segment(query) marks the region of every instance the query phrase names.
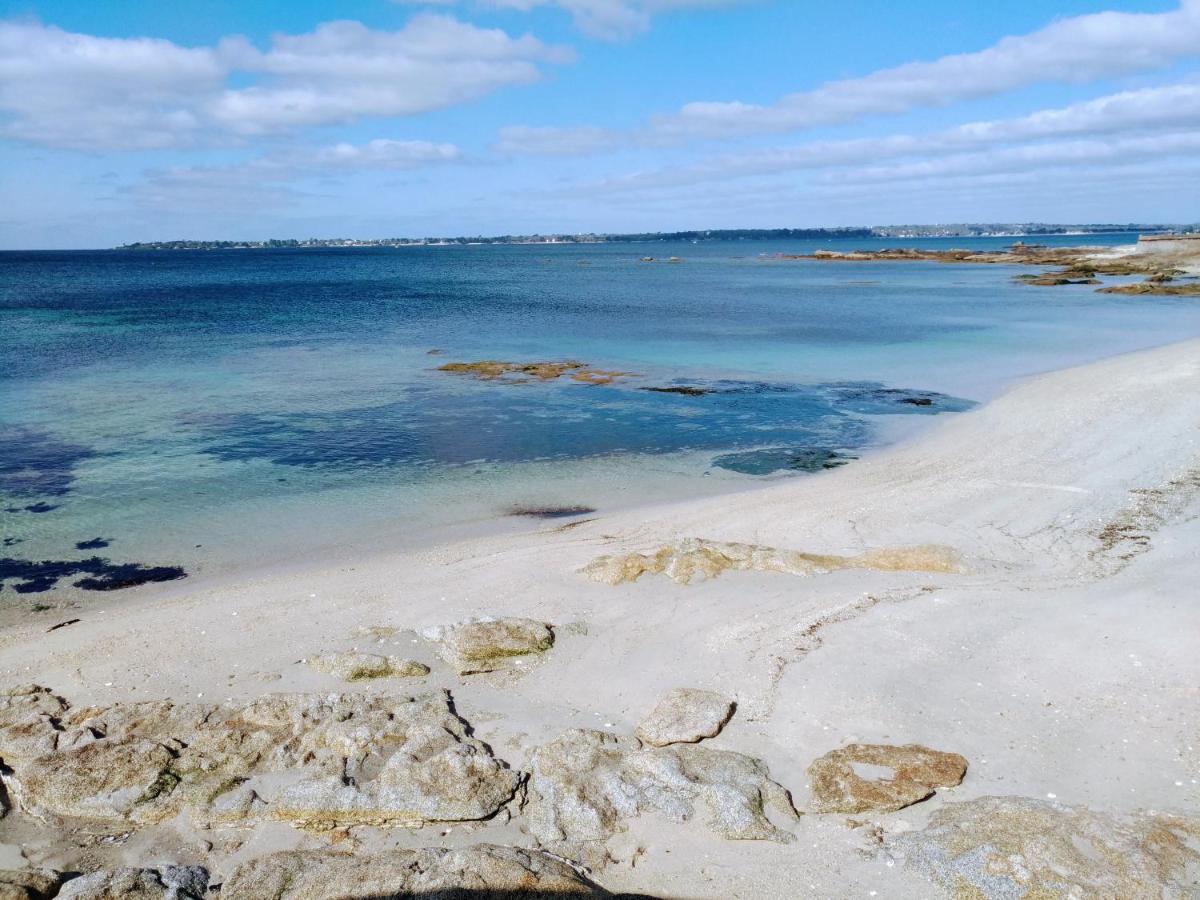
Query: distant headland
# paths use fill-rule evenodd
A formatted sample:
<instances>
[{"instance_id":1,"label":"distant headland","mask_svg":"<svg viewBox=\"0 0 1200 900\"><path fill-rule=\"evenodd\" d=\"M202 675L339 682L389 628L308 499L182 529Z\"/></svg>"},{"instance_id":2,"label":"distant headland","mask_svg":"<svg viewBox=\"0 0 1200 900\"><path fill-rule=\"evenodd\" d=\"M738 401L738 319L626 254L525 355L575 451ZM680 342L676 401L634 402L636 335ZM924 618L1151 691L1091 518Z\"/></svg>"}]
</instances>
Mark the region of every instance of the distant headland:
<instances>
[{"instance_id":1,"label":"distant headland","mask_svg":"<svg viewBox=\"0 0 1200 900\"><path fill-rule=\"evenodd\" d=\"M228 240L177 240L129 243L116 248L123 250L191 250L386 247L507 244L572 244L778 240L799 239L810 240L837 239L957 237L1017 237L1059 235L1080 235L1137 232L1143 234L1199 231L1200 225L1127 223L1121 224L970 223L820 228L722 229L666 232L547 234L407 238L401 237L368 239L346 238L273 239L240 241Z\"/></svg>"}]
</instances>

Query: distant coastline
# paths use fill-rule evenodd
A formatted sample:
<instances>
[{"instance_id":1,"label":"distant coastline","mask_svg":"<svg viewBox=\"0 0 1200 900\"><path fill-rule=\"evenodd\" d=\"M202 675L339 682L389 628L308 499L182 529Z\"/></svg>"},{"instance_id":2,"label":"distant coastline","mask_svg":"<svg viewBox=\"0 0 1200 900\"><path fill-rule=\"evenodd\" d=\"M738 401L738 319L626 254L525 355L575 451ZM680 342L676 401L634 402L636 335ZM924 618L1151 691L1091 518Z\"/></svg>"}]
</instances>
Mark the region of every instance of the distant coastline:
<instances>
[{"instance_id":1,"label":"distant coastline","mask_svg":"<svg viewBox=\"0 0 1200 900\"><path fill-rule=\"evenodd\" d=\"M666 232L553 234L363 239L341 238L275 239L251 241L212 240L177 240L129 243L115 248L121 250L188 250L326 248L355 247L392 247L505 244L580 244L720 241L725 240L788 240L966 237L1032 237L1054 235L1084 235L1135 232L1146 234L1199 231L1200 225L1127 223L1120 224L969 223L941 225L907 225L825 228L721 229Z\"/></svg>"}]
</instances>

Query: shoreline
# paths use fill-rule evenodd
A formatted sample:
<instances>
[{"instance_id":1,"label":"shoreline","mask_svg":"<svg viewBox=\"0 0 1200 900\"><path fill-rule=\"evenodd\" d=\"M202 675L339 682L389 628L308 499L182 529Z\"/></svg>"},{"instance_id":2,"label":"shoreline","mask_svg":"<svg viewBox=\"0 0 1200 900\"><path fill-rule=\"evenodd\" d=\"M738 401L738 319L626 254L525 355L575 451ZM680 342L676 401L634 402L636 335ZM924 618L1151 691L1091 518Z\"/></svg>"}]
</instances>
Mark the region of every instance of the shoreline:
<instances>
[{"instance_id":1,"label":"shoreline","mask_svg":"<svg viewBox=\"0 0 1200 900\"><path fill-rule=\"evenodd\" d=\"M1134 876L1089 859L1052 861L1094 894L1114 885L1117 896L1153 868L1167 897L1200 873L1200 759L1195 752L1200 667L1193 641L1200 615L1189 590L1200 570L1193 548L1200 531L1200 340L1195 339L1026 379L986 404L842 468L725 495L626 510L571 527L492 536L365 559L315 562L311 568L219 585L181 583L79 611L82 621L57 631L13 627L0 642L4 684L41 683L77 708L90 704L121 709L138 700L246 705L266 694L356 692L377 700L449 689L455 709L497 758L531 777L527 810L515 805L495 819L411 829L356 825L318 832L253 821L196 830L196 810L161 824L133 825L129 842L80 846L70 832L28 820L20 810L0 821L0 845L24 844L27 865L203 864L222 877L249 859L295 847L316 855L341 845L365 855L430 846L462 848L483 842L545 848L585 863L604 887L678 898L779 895L802 883L818 896L866 893L908 898L950 895L929 854L939 852L938 817L975 815L984 797L1006 798L964 831L1027 848L1086 826L1111 857L1141 860ZM537 763L564 729L597 729L627 739L666 691L687 686L735 698L737 710L717 736L697 744L758 760L803 816L770 822L796 842L728 840L708 827L711 798L683 822L623 812L596 859L549 840L538 816L567 814L547 799L555 789ZM807 766L831 751L857 742L922 746L966 757L966 779L900 811L820 812ZM430 628L481 616L525 618L554 625L554 645L483 675L455 672ZM404 654L432 670L427 676L349 682L308 665L315 656L358 652ZM579 574L600 559L667 552L665 572L607 583ZM1144 820L1178 835L1180 849L1160 858L1153 843L1124 844ZM269 779L252 782L271 810L280 804ZM1024 866L1041 878L1043 860L1026 848Z\"/></svg>"}]
</instances>

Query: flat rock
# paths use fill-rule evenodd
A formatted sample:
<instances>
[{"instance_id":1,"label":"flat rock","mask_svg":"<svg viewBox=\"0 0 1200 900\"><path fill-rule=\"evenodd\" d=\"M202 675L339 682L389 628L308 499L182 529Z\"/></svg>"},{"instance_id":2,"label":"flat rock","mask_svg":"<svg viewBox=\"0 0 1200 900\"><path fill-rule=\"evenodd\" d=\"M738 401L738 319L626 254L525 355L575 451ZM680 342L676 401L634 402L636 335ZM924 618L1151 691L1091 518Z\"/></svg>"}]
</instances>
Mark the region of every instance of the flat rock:
<instances>
[{"instance_id":1,"label":"flat rock","mask_svg":"<svg viewBox=\"0 0 1200 900\"><path fill-rule=\"evenodd\" d=\"M693 743L717 735L733 715L735 705L733 701L717 693L700 689L680 688L668 692L646 718L637 726L636 734L644 743L658 747L679 743Z\"/></svg>"},{"instance_id":2,"label":"flat rock","mask_svg":"<svg viewBox=\"0 0 1200 900\"><path fill-rule=\"evenodd\" d=\"M965 802L947 804L933 814L926 828L887 839L886 850L955 896L992 900L1071 898L1121 898L1125 900L1181 900L1195 896L1200 882L1200 820L1153 814L1113 815L1081 807L1016 797L987 797Z\"/></svg>"},{"instance_id":3,"label":"flat rock","mask_svg":"<svg viewBox=\"0 0 1200 900\"><path fill-rule=\"evenodd\" d=\"M402 658L397 656L355 652L346 652L320 656L310 661L311 666L317 670L348 681L354 681L393 677L421 677L429 674L429 667L417 661Z\"/></svg>"},{"instance_id":4,"label":"flat rock","mask_svg":"<svg viewBox=\"0 0 1200 900\"><path fill-rule=\"evenodd\" d=\"M772 810L780 821L792 824L798 819L787 791L770 779L767 767L756 759L737 753L684 744L661 748L643 747L637 740L594 730L575 729L537 750L533 756L527 808L531 833L547 848L599 868L608 861L607 840L624 829L626 820L651 812L680 823L693 817L697 803L707 809L709 829L728 839L791 841L794 836L773 824L766 813Z\"/></svg>"},{"instance_id":5,"label":"flat rock","mask_svg":"<svg viewBox=\"0 0 1200 900\"><path fill-rule=\"evenodd\" d=\"M23 760L38 756L55 749L57 742L56 720L68 707L66 701L39 685L24 685L0 692L0 760L10 767Z\"/></svg>"},{"instance_id":6,"label":"flat rock","mask_svg":"<svg viewBox=\"0 0 1200 900\"><path fill-rule=\"evenodd\" d=\"M85 823L91 831L122 831L159 822L187 809L196 824L235 824L267 815L302 827L326 828L341 824L414 825L488 818L513 796L522 779L470 734L470 727L454 711L445 691L405 698L371 697L359 694L269 694L243 706L175 704L163 700L63 711L40 726L49 731L38 740L56 749L30 759L19 759L4 782L20 809L44 821L67 820Z\"/></svg>"},{"instance_id":7,"label":"flat rock","mask_svg":"<svg viewBox=\"0 0 1200 900\"><path fill-rule=\"evenodd\" d=\"M855 813L869 811L895 811L933 796L937 787L952 787L961 783L967 768L967 759L957 754L937 751L918 745L899 746L857 743L829 752L809 766L814 811L824 813Z\"/></svg>"},{"instance_id":8,"label":"flat rock","mask_svg":"<svg viewBox=\"0 0 1200 900\"><path fill-rule=\"evenodd\" d=\"M21 869L23 870L0 870L0 900L49 900L57 895L59 887L62 883L63 877L60 873L50 870Z\"/></svg>"},{"instance_id":9,"label":"flat rock","mask_svg":"<svg viewBox=\"0 0 1200 900\"><path fill-rule=\"evenodd\" d=\"M204 900L208 885L208 873L204 868L196 866L164 866L160 868L123 868L92 873L67 882L57 896L58 900Z\"/></svg>"},{"instance_id":10,"label":"flat rock","mask_svg":"<svg viewBox=\"0 0 1200 900\"><path fill-rule=\"evenodd\" d=\"M952 573L963 571L958 554L948 546L932 545L876 549L854 556L818 554L750 544L689 538L648 551L599 556L580 571L592 580L611 585L637 581L642 575L663 575L680 584L690 584L693 580L713 579L728 571L760 571L802 576L813 576L846 569L873 569L881 571L910 571Z\"/></svg>"},{"instance_id":11,"label":"flat rock","mask_svg":"<svg viewBox=\"0 0 1200 900\"><path fill-rule=\"evenodd\" d=\"M462 849L395 850L384 856L357 856L333 852L288 851L276 853L238 865L222 885L221 896L246 900L387 900L409 896L468 900L516 900L536 896L609 896L561 860L537 851L484 844Z\"/></svg>"},{"instance_id":12,"label":"flat rock","mask_svg":"<svg viewBox=\"0 0 1200 900\"><path fill-rule=\"evenodd\" d=\"M518 617L481 618L428 630L422 633L427 639L440 642L442 657L461 674L488 672L504 667L515 659L545 652L554 644L553 630L545 623Z\"/></svg>"}]
</instances>

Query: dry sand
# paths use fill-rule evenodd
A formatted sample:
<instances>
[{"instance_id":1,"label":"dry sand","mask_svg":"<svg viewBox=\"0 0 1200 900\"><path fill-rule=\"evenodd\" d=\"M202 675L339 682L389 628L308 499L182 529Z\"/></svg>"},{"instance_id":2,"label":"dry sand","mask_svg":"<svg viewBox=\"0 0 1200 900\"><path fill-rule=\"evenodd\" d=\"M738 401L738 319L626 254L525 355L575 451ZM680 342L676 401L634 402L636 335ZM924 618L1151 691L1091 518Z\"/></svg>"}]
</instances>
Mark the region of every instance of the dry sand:
<instances>
[{"instance_id":1,"label":"dry sand","mask_svg":"<svg viewBox=\"0 0 1200 900\"><path fill-rule=\"evenodd\" d=\"M704 744L761 758L801 812L810 809L807 766L847 742L924 745L965 755L970 767L963 784L900 812L801 816L790 844L722 840L696 819L683 825L639 817L610 846L616 861L594 875L607 888L673 897L931 897L941 890L879 849L880 839L918 827L947 803L997 794L1046 799L1120 813L1138 810L1200 815L1200 348L1191 341L1036 378L914 440L847 467L727 497L604 515L573 527L545 527L408 554L321 563L240 583L179 583L90 602L67 628L15 627L0 636L0 676L6 686L35 681L82 705L153 699L244 701L268 692L351 689L303 662L321 654L358 649L409 657L433 667L428 678L363 681L352 689L405 695L418 687L451 689L458 711L502 759L523 770L533 750L572 726L629 734L668 689L705 688L737 699L737 712L719 735ZM597 556L649 551L691 538L840 556L934 544L954 550L961 572L852 569L807 575L737 569L686 585L654 573L614 587L579 574ZM419 636L420 630L481 615L528 617L557 626L554 649L510 672L459 676ZM220 873L230 862L283 846L319 847L331 840L272 824L239 833L237 842L166 825L87 853L104 862L204 862ZM520 814L508 822L354 835L361 847L534 843ZM68 836L11 815L0 823L0 868L17 860L63 867L79 859Z\"/></svg>"}]
</instances>

